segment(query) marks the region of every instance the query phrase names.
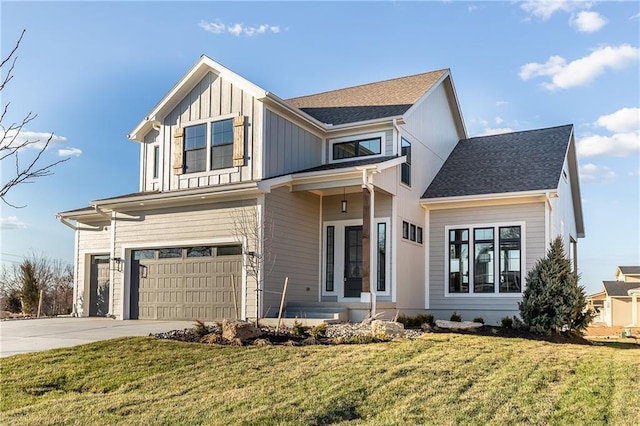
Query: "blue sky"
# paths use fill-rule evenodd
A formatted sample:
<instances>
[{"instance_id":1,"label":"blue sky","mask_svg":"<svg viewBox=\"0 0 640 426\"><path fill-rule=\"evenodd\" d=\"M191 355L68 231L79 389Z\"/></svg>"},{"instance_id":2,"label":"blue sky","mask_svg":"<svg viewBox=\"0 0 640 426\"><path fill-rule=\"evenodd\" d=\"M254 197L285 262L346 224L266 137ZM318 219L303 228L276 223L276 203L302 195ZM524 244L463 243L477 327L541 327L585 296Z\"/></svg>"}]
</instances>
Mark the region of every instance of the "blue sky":
<instances>
[{"instance_id":1,"label":"blue sky","mask_svg":"<svg viewBox=\"0 0 640 426\"><path fill-rule=\"evenodd\" d=\"M21 119L31 110L39 115L27 128L33 138L55 132L56 140L44 157L52 162L69 155L70 160L57 167L54 175L14 189L7 200L23 209L0 205L1 261L9 264L32 252L72 262L74 233L56 220L55 213L87 206L89 201L138 191L139 146L125 137L203 53L281 98L285 98L450 67L469 136L574 124L579 155L582 194L587 238L580 240L578 252L583 284L589 293L601 289L601 281L613 279L616 265L640 265L640 2L567 2L563 1L515 2L286 2L15 2L3 0L0 4L1 47L3 58L26 28L12 82L2 93L2 105L11 102L4 124ZM6 181L12 167L2 163L2 182Z\"/></svg>"}]
</instances>

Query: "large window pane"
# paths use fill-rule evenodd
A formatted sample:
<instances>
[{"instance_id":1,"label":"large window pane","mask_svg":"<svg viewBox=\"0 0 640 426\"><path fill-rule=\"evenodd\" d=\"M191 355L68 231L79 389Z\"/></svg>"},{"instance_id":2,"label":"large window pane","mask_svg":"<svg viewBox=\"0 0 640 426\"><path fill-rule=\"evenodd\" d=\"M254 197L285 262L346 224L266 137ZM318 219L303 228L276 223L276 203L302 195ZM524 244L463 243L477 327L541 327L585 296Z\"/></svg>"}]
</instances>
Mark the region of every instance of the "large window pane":
<instances>
[{"instance_id":1,"label":"large window pane","mask_svg":"<svg viewBox=\"0 0 640 426\"><path fill-rule=\"evenodd\" d=\"M213 146L211 159L212 165L212 170L221 169L225 168L232 167L233 163L233 144L228 144L230 145Z\"/></svg>"},{"instance_id":2,"label":"large window pane","mask_svg":"<svg viewBox=\"0 0 640 426\"><path fill-rule=\"evenodd\" d=\"M356 142L348 142L344 143L333 144L333 158L338 159L351 158L356 156Z\"/></svg>"},{"instance_id":3,"label":"large window pane","mask_svg":"<svg viewBox=\"0 0 640 426\"><path fill-rule=\"evenodd\" d=\"M378 138L374 139L366 140L359 142L359 147L358 156L365 156L379 154L381 151L381 146L380 148L381 140Z\"/></svg>"},{"instance_id":4,"label":"large window pane","mask_svg":"<svg viewBox=\"0 0 640 426\"><path fill-rule=\"evenodd\" d=\"M136 250L134 251L133 252L133 259L136 260L150 260L155 259L155 250Z\"/></svg>"},{"instance_id":5,"label":"large window pane","mask_svg":"<svg viewBox=\"0 0 640 426\"><path fill-rule=\"evenodd\" d=\"M233 141L234 137L233 132L233 122L232 118L227 120L218 121L211 124L212 139L211 146L211 169L214 170L232 167L233 163Z\"/></svg>"},{"instance_id":6,"label":"large window pane","mask_svg":"<svg viewBox=\"0 0 640 426\"><path fill-rule=\"evenodd\" d=\"M377 239L378 243L377 250L377 291L386 291L386 223L379 223L377 229Z\"/></svg>"},{"instance_id":7,"label":"large window pane","mask_svg":"<svg viewBox=\"0 0 640 426\"><path fill-rule=\"evenodd\" d=\"M212 146L224 145L233 143L233 120L229 119L212 123Z\"/></svg>"},{"instance_id":8,"label":"large window pane","mask_svg":"<svg viewBox=\"0 0 640 426\"><path fill-rule=\"evenodd\" d=\"M456 229L450 231L449 236L449 293L469 293L469 247L468 240L469 234L467 229Z\"/></svg>"},{"instance_id":9,"label":"large window pane","mask_svg":"<svg viewBox=\"0 0 640 426\"><path fill-rule=\"evenodd\" d=\"M370 139L337 143L333 145L333 160L340 159L381 154L381 138L373 138L375 139Z\"/></svg>"},{"instance_id":10,"label":"large window pane","mask_svg":"<svg viewBox=\"0 0 640 426\"><path fill-rule=\"evenodd\" d=\"M335 226L327 226L326 239L326 266L325 289L328 292L334 292L334 262Z\"/></svg>"},{"instance_id":11,"label":"large window pane","mask_svg":"<svg viewBox=\"0 0 640 426\"><path fill-rule=\"evenodd\" d=\"M494 272L494 228L481 228L479 229L474 229L474 293L492 293L495 291Z\"/></svg>"},{"instance_id":12,"label":"large window pane","mask_svg":"<svg viewBox=\"0 0 640 426\"><path fill-rule=\"evenodd\" d=\"M521 231L519 226L501 227L499 231L500 263L500 286L499 291L502 293L517 293L521 292Z\"/></svg>"}]
</instances>

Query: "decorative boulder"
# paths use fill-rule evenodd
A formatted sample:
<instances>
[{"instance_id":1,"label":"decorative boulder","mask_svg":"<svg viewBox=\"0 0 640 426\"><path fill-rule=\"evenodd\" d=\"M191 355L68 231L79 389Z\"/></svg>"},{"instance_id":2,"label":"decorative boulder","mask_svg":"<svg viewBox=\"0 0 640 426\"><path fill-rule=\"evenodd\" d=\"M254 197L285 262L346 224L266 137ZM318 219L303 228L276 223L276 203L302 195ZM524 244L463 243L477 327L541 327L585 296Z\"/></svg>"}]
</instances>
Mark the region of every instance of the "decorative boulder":
<instances>
[{"instance_id":1,"label":"decorative boulder","mask_svg":"<svg viewBox=\"0 0 640 426\"><path fill-rule=\"evenodd\" d=\"M399 337L404 337L404 326L402 323L391 321L373 320L371 323L371 327L372 335L377 338L384 339L391 339Z\"/></svg>"},{"instance_id":2,"label":"decorative boulder","mask_svg":"<svg viewBox=\"0 0 640 426\"><path fill-rule=\"evenodd\" d=\"M479 328L483 326L483 324L478 322L464 321L460 322L443 320L436 320L436 326L440 328L458 330L470 330Z\"/></svg>"},{"instance_id":3,"label":"decorative boulder","mask_svg":"<svg viewBox=\"0 0 640 426\"><path fill-rule=\"evenodd\" d=\"M232 341L240 340L238 341L243 342L247 340L257 338L261 336L261 330L249 322L236 320L224 320L222 324L222 336L225 340Z\"/></svg>"}]
</instances>

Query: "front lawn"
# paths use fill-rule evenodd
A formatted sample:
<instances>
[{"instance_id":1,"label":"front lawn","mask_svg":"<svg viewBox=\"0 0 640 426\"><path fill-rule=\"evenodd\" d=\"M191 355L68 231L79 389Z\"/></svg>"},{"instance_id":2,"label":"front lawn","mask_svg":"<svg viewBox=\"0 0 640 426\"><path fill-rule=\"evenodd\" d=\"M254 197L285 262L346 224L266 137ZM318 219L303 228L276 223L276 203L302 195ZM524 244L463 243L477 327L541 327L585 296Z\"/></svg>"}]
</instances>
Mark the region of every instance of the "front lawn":
<instances>
[{"instance_id":1,"label":"front lawn","mask_svg":"<svg viewBox=\"0 0 640 426\"><path fill-rule=\"evenodd\" d=\"M232 347L175 342L148 337L119 339L70 348L4 358L1 362L1 424L100 424L325 424L351 421L360 424L602 424L631 425L640 423L640 351L636 345L587 346L470 335L440 333L426 335L419 339L365 345Z\"/></svg>"}]
</instances>

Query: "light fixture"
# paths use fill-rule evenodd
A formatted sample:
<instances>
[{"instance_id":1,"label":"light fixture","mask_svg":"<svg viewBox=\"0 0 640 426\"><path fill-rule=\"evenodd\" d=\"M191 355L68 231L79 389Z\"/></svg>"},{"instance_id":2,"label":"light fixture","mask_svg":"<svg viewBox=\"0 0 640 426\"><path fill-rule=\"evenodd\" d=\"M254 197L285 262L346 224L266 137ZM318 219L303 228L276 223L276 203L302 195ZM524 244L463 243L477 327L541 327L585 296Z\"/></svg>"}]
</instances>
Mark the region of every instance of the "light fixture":
<instances>
[{"instance_id":1,"label":"light fixture","mask_svg":"<svg viewBox=\"0 0 640 426\"><path fill-rule=\"evenodd\" d=\"M117 272L122 272L122 269L124 261L122 258L114 258L110 259L114 262L114 268L112 269L119 271Z\"/></svg>"},{"instance_id":2,"label":"light fixture","mask_svg":"<svg viewBox=\"0 0 640 426\"><path fill-rule=\"evenodd\" d=\"M341 211L342 213L346 213L347 211L347 205L346 194L346 190L343 186L343 198L341 202Z\"/></svg>"}]
</instances>

